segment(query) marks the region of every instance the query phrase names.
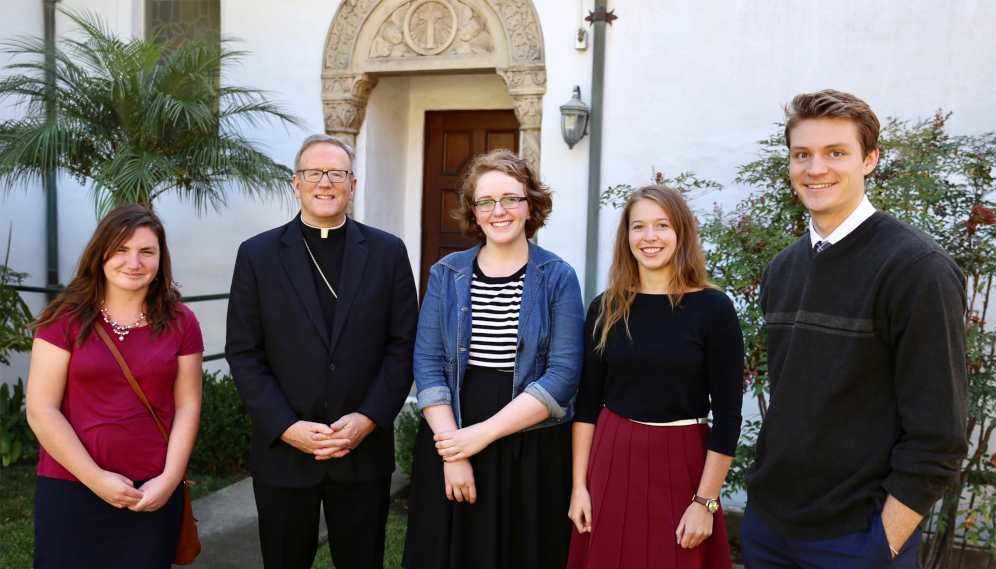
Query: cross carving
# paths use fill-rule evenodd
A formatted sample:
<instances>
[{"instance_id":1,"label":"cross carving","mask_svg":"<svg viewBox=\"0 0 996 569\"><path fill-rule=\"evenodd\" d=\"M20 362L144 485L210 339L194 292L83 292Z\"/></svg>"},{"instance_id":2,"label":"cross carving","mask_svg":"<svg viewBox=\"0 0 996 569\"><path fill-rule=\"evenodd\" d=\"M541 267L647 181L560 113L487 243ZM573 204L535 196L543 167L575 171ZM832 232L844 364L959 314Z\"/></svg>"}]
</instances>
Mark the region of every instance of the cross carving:
<instances>
[{"instance_id":1,"label":"cross carving","mask_svg":"<svg viewBox=\"0 0 996 569\"><path fill-rule=\"evenodd\" d=\"M426 25L427 33L425 49L431 50L436 48L435 42L434 29L436 20L442 18L444 14L437 14L436 9L436 3L430 2L425 5L419 16L420 21Z\"/></svg>"}]
</instances>

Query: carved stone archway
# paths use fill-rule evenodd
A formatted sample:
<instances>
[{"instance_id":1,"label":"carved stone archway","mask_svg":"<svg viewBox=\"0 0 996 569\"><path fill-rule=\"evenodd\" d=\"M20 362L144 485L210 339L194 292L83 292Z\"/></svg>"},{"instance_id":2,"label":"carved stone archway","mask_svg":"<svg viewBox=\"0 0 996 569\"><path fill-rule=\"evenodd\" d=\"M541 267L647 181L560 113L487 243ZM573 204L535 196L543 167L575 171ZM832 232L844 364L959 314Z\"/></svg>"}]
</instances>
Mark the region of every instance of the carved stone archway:
<instances>
[{"instance_id":1,"label":"carved stone archway","mask_svg":"<svg viewBox=\"0 0 996 569\"><path fill-rule=\"evenodd\" d=\"M547 90L543 40L539 21L531 0L342 0L331 26L326 43L322 76L322 94L326 133L344 138L353 146L363 123L370 94L380 75L428 74L458 70L496 71L508 85L520 127L520 149L522 157L539 169L542 98Z\"/></svg>"}]
</instances>

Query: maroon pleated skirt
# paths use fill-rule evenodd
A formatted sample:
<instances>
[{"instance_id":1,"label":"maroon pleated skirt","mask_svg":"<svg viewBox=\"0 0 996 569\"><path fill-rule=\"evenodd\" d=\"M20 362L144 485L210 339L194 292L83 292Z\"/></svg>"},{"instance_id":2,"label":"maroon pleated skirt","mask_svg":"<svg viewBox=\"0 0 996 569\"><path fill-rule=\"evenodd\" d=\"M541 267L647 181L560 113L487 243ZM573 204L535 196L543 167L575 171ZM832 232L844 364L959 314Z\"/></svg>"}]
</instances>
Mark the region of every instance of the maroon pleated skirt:
<instances>
[{"instance_id":1,"label":"maroon pleated skirt","mask_svg":"<svg viewBox=\"0 0 996 569\"><path fill-rule=\"evenodd\" d=\"M648 426L628 420L605 408L599 416L588 469L588 487L592 502L593 532L580 534L574 528L567 569L700 569L731 569L732 565L726 531L721 509L714 514L713 535L695 548L683 549L677 542L675 532L698 487L703 471L706 451L702 445L710 433L708 425L668 426Z\"/></svg>"}]
</instances>

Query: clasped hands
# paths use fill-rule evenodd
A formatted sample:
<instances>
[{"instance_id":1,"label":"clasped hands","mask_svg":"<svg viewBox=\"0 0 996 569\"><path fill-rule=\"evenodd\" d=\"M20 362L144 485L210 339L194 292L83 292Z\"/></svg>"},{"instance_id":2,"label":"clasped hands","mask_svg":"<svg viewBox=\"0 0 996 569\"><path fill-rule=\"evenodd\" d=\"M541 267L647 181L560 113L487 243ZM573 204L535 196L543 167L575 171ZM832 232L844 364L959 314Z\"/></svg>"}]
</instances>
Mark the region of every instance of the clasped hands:
<instances>
[{"instance_id":1,"label":"clasped hands","mask_svg":"<svg viewBox=\"0 0 996 569\"><path fill-rule=\"evenodd\" d=\"M374 429L376 425L372 420L360 413L350 413L329 425L307 421L299 421L291 425L281 436L281 440L303 452L314 455L316 460L324 460L343 457L358 446Z\"/></svg>"},{"instance_id":2,"label":"clasped hands","mask_svg":"<svg viewBox=\"0 0 996 569\"><path fill-rule=\"evenodd\" d=\"M135 488L132 480L125 476L114 472L101 470L95 479L88 480L85 485L106 502L119 509L126 508L136 512L152 512L158 510L166 504L181 481L163 474L148 480L140 488Z\"/></svg>"},{"instance_id":3,"label":"clasped hands","mask_svg":"<svg viewBox=\"0 0 996 569\"><path fill-rule=\"evenodd\" d=\"M469 458L478 453L494 441L496 437L487 427L485 423L479 423L464 428L435 434L433 438L437 452L447 464Z\"/></svg>"}]
</instances>

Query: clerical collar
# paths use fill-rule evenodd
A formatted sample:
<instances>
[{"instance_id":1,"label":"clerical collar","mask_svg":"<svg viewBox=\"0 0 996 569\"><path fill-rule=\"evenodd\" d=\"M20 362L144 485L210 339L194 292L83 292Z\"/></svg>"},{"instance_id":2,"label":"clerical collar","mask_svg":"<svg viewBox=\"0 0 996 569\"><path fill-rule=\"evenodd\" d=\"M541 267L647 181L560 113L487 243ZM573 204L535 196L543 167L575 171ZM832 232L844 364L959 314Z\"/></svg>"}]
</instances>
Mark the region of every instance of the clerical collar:
<instances>
[{"instance_id":1,"label":"clerical collar","mask_svg":"<svg viewBox=\"0 0 996 569\"><path fill-rule=\"evenodd\" d=\"M320 231L320 237L324 239L328 238L329 233L333 232L334 235L340 232L339 230L343 229L346 223L345 218L342 223L335 227L327 228L314 226L309 224L303 220L303 215L300 218L301 223L306 227L319 231Z\"/></svg>"}]
</instances>

